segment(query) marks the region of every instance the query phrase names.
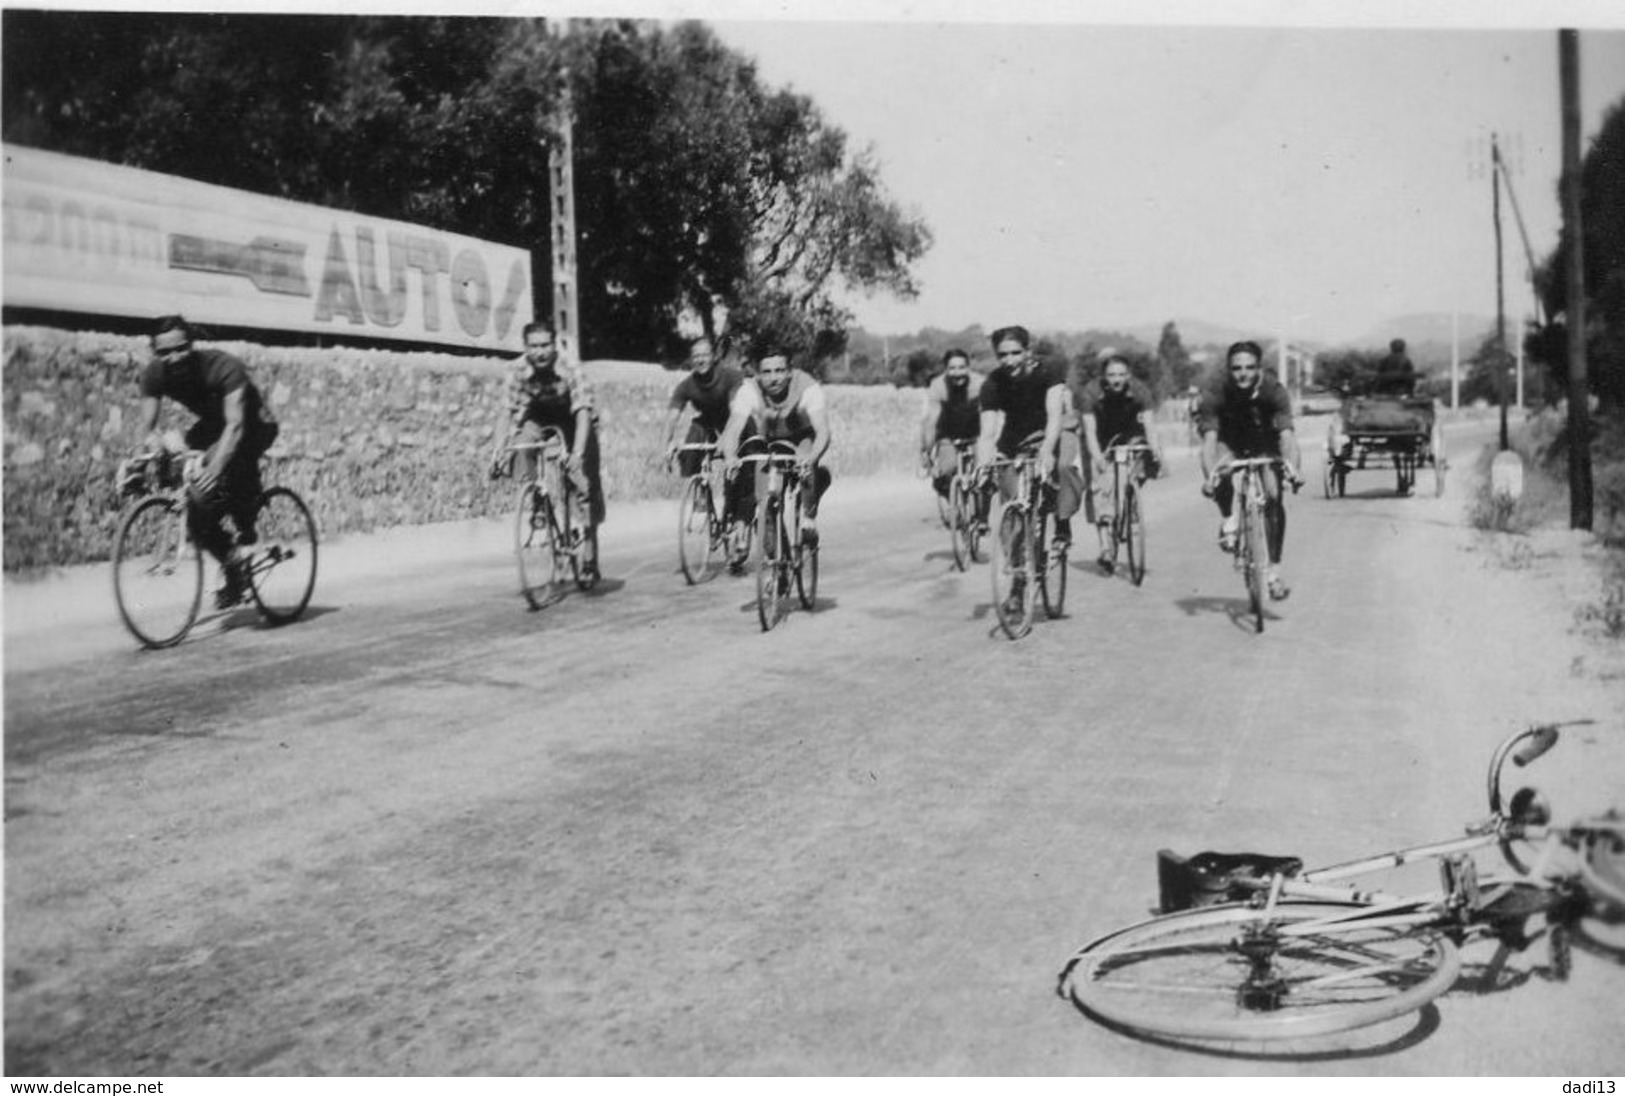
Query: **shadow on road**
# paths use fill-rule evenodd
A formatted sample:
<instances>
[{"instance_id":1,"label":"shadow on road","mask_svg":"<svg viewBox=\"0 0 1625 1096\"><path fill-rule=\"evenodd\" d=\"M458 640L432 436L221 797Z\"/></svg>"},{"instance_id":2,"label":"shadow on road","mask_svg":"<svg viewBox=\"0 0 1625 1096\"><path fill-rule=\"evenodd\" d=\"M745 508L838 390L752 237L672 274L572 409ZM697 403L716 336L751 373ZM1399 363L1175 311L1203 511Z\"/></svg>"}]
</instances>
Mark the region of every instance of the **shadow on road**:
<instances>
[{"instance_id":1,"label":"shadow on road","mask_svg":"<svg viewBox=\"0 0 1625 1096\"><path fill-rule=\"evenodd\" d=\"M1222 614L1228 617L1231 623L1239 629L1252 633L1254 629L1249 602L1244 598L1211 597L1188 597L1175 600L1175 605L1188 616L1196 616L1202 614ZM1265 621L1276 621L1282 618L1266 608Z\"/></svg>"}]
</instances>

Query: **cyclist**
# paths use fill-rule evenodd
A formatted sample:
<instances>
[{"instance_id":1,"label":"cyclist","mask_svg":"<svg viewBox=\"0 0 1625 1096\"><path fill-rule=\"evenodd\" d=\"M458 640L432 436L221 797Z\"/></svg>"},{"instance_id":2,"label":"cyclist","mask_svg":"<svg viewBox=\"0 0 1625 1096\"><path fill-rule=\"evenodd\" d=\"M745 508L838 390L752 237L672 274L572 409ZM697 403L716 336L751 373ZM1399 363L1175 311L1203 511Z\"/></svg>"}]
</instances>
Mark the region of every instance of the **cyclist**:
<instances>
[{"instance_id":1,"label":"cyclist","mask_svg":"<svg viewBox=\"0 0 1625 1096\"><path fill-rule=\"evenodd\" d=\"M797 445L800 479L812 489L802 491L802 538L809 546L818 544L816 521L819 501L832 482L831 472L820 463L831 443L824 388L806 372L792 368L784 355L762 357L754 376L745 380L736 392L720 442L726 467L732 477L739 467L739 447L744 440L757 435L768 441L787 440ZM751 506L766 476L764 468L741 492L740 505Z\"/></svg>"},{"instance_id":2,"label":"cyclist","mask_svg":"<svg viewBox=\"0 0 1625 1096\"><path fill-rule=\"evenodd\" d=\"M1219 547L1227 552L1235 549L1239 520L1233 509L1233 489L1228 475L1214 476L1215 469L1230 458L1269 456L1284 460L1286 476L1293 486L1301 485L1299 449L1294 432L1290 398L1284 386L1262 371L1262 350L1255 341L1245 340L1231 344L1226 353L1226 375L1213 382L1202 395L1199 416L1202 438L1200 457L1204 478L1203 493L1217 502L1222 518ZM1266 495L1265 514L1269 562L1265 574L1270 598L1277 601L1286 598L1291 591L1279 574L1286 520L1279 479L1274 468L1267 468L1262 479Z\"/></svg>"},{"instance_id":3,"label":"cyclist","mask_svg":"<svg viewBox=\"0 0 1625 1096\"><path fill-rule=\"evenodd\" d=\"M140 414L148 448L158 452L175 449L157 430L163 398L175 400L198 418L184 435L184 448L205 452L199 476L188 486L188 526L194 541L220 563L223 583L215 597L216 607L224 609L240 603L249 590L237 549L256 542L255 513L262 490L259 461L277 437L279 427L241 359L217 349L199 349L194 346L194 330L181 315L160 316L150 337L153 357L142 375ZM237 536L226 531L221 518L230 516Z\"/></svg>"},{"instance_id":4,"label":"cyclist","mask_svg":"<svg viewBox=\"0 0 1625 1096\"><path fill-rule=\"evenodd\" d=\"M1025 453L1037 456L1040 478L1048 482L1053 473L1057 481L1054 543L1061 548L1071 541L1070 517L1079 509L1083 481L1078 468L1077 435L1071 424L1072 402L1063 367L1039 361L1030 351L1031 337L1025 327L1011 326L997 329L990 338L999 364L985 379L980 396L981 423L978 441L979 478L990 479L995 455L1009 458ZM1007 501L1015 495L1016 477L1007 467L996 479L1000 498Z\"/></svg>"},{"instance_id":5,"label":"cyclist","mask_svg":"<svg viewBox=\"0 0 1625 1096\"><path fill-rule=\"evenodd\" d=\"M969 356L963 349L947 350L942 360L945 369L930 382L926 395L926 408L921 427L921 462L931 472L934 491L945 500L948 496L952 479L957 472L958 460L954 442L976 439L980 429L979 400L983 378L971 370Z\"/></svg>"},{"instance_id":6,"label":"cyclist","mask_svg":"<svg viewBox=\"0 0 1625 1096\"><path fill-rule=\"evenodd\" d=\"M515 442L522 444L540 441L544 427L555 427L563 433L569 450L564 467L579 495L587 499L588 529L583 530L585 543L595 544L591 532L605 520L605 505L601 487L597 419L591 386L578 363L560 358L554 329L546 322L531 322L523 328L524 352L509 375L507 389L508 427ZM541 454L532 450L523 453L525 479L534 478ZM493 476L511 470L512 462L499 456L493 464ZM585 573L597 575L597 558L582 560Z\"/></svg>"},{"instance_id":7,"label":"cyclist","mask_svg":"<svg viewBox=\"0 0 1625 1096\"><path fill-rule=\"evenodd\" d=\"M1111 525L1114 519L1113 483L1105 452L1112 445L1139 441L1154 445L1151 453L1137 455L1132 472L1137 484L1161 474L1162 452L1151 440L1150 424L1156 403L1148 387L1131 375L1127 356L1113 348L1105 348L1097 357L1103 369L1102 376L1085 385L1079 397L1080 428L1089 459L1083 464L1091 518L1098 531L1101 548L1099 567L1109 575L1113 568Z\"/></svg>"},{"instance_id":8,"label":"cyclist","mask_svg":"<svg viewBox=\"0 0 1625 1096\"><path fill-rule=\"evenodd\" d=\"M685 440L687 444L717 442L727 422L731 403L745 377L739 370L717 362L711 340L702 336L691 343L688 361L689 373L675 388L668 405L670 413L666 433L667 455L676 455L679 472L685 479L695 474L701 466L702 454L695 450L680 451L676 431L686 408L692 407L693 413ZM730 566L736 572L742 568L748 547L743 528L733 527L734 518L741 513L738 484L730 483L724 493L724 519L730 526L731 553Z\"/></svg>"}]
</instances>

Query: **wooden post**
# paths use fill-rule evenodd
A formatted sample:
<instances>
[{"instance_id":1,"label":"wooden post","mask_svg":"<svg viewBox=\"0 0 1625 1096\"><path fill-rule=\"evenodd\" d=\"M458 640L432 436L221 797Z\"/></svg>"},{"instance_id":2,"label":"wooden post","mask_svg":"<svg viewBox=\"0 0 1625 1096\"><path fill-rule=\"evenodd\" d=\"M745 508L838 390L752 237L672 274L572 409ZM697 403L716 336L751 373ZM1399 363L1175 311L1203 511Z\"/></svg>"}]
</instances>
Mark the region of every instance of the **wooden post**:
<instances>
[{"instance_id":1,"label":"wooden post","mask_svg":"<svg viewBox=\"0 0 1625 1096\"><path fill-rule=\"evenodd\" d=\"M1567 251L1565 318L1567 331L1569 467L1571 506L1571 528L1587 530L1593 529L1593 486L1590 448L1591 432L1585 338L1585 296L1582 233L1580 151L1581 131L1579 87L1578 33L1573 29L1559 30L1561 112L1562 116L1562 163L1561 190L1564 216L1562 232Z\"/></svg>"},{"instance_id":2,"label":"wooden post","mask_svg":"<svg viewBox=\"0 0 1625 1096\"><path fill-rule=\"evenodd\" d=\"M554 122L556 138L549 150L550 225L552 292L552 321L561 348L573 358L580 361L581 352L577 289L576 227L573 187L573 109L569 84L569 70L567 65L561 69L559 95ZM569 21L565 19L558 39L562 53L569 36Z\"/></svg>"},{"instance_id":3,"label":"wooden post","mask_svg":"<svg viewBox=\"0 0 1625 1096\"><path fill-rule=\"evenodd\" d=\"M1492 357L1499 407L1499 447L1502 452L1509 450L1507 383L1502 248L1502 230L1500 208L1500 158L1497 137L1493 133L1491 138L1493 211L1495 236L1496 282L1496 333Z\"/></svg>"}]
</instances>

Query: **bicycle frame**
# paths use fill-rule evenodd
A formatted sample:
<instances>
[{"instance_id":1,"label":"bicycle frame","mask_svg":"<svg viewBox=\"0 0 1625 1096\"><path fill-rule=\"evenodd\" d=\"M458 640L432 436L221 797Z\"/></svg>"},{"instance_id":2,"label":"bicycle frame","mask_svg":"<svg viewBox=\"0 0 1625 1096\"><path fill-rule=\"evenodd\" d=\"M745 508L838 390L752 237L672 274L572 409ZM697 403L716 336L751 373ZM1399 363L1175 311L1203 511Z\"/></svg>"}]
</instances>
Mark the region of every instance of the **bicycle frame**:
<instances>
[{"instance_id":1,"label":"bicycle frame","mask_svg":"<svg viewBox=\"0 0 1625 1096\"><path fill-rule=\"evenodd\" d=\"M520 485L520 497L516 507L516 532L515 549L520 571L521 593L533 608L540 608L525 562L527 549L537 549L536 537L539 532L546 536L552 574L546 586L556 585L558 572L568 568L577 586L587 590L597 579L584 558L588 543L590 522L584 520L579 524L571 520L570 510L587 505L564 471L563 462L567 446L563 432L556 427L543 427L539 440L532 442L513 442L504 447L504 454L535 453L537 458L532 477ZM534 518L525 522L527 499L534 499L535 510L545 514L545 528L538 529Z\"/></svg>"},{"instance_id":2,"label":"bicycle frame","mask_svg":"<svg viewBox=\"0 0 1625 1096\"><path fill-rule=\"evenodd\" d=\"M1249 599L1249 609L1254 618L1255 632L1264 631L1264 575L1269 561L1268 548L1267 494L1264 490L1262 472L1265 467L1284 468L1284 459L1278 456L1231 458L1220 463L1211 474L1228 476L1232 485L1232 512L1237 519L1238 534L1233 552L1236 568L1242 572Z\"/></svg>"},{"instance_id":3,"label":"bicycle frame","mask_svg":"<svg viewBox=\"0 0 1625 1096\"><path fill-rule=\"evenodd\" d=\"M765 485L758 498L759 551L757 580L759 620L763 631L771 630L779 621L793 581L802 607L811 610L815 604L817 575L817 548L804 545L801 533L802 492L808 488L799 471L801 460L796 444L780 439L767 442L759 437L750 440L759 451L739 457L739 465L754 464L765 470Z\"/></svg>"}]
</instances>

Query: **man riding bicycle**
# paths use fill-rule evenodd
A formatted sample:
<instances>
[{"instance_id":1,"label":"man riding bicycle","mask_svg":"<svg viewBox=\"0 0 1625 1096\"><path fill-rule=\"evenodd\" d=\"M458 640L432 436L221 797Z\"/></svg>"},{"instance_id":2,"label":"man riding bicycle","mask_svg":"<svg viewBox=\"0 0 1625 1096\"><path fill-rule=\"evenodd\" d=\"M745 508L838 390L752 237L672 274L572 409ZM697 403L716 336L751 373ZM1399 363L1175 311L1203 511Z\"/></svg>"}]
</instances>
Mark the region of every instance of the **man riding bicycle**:
<instances>
[{"instance_id":1,"label":"man riding bicycle","mask_svg":"<svg viewBox=\"0 0 1625 1096\"><path fill-rule=\"evenodd\" d=\"M1105 451L1113 445L1126 445L1138 442L1153 446L1151 452L1136 455L1132 473L1137 484L1161 474L1162 453L1149 436L1155 401L1148 387L1132 376L1126 355L1109 347L1098 358L1103 368L1103 375L1085 385L1079 398L1080 428L1089 458L1084 467L1091 521L1095 523L1101 544L1099 567L1108 574L1113 571L1112 524L1115 517L1113 482Z\"/></svg>"},{"instance_id":2,"label":"man riding bicycle","mask_svg":"<svg viewBox=\"0 0 1625 1096\"><path fill-rule=\"evenodd\" d=\"M958 469L957 443L976 440L980 429L979 401L983 378L971 370L969 356L964 350L955 348L946 352L943 357L944 371L930 381L926 394L926 407L921 427L921 461L930 472L934 490L943 500L948 497L952 480Z\"/></svg>"},{"instance_id":3,"label":"man riding bicycle","mask_svg":"<svg viewBox=\"0 0 1625 1096\"><path fill-rule=\"evenodd\" d=\"M685 479L694 475L702 465L702 452L680 449L676 433L686 408L692 407L693 413L684 444L693 445L717 442L727 423L732 401L745 378L739 370L717 363L711 339L702 336L692 342L688 359L689 373L675 388L670 399L665 445L669 457L675 457L679 472ZM731 528L731 568L737 572L743 565L749 542L733 524L740 514L749 521L748 513L741 509L741 486L731 482L723 494L724 520Z\"/></svg>"},{"instance_id":4,"label":"man riding bicycle","mask_svg":"<svg viewBox=\"0 0 1625 1096\"><path fill-rule=\"evenodd\" d=\"M816 519L819 501L832 482L831 472L820 463L831 443L824 388L806 372L792 368L784 355L764 356L754 377L748 378L737 388L721 438L722 455L730 477L737 478L740 443L753 436L769 441L784 440L795 444L798 454L798 472L806 488L801 492L803 512L801 527L804 543L817 545ZM753 507L757 493L765 486L766 470L762 467L752 483L748 478L739 505Z\"/></svg>"},{"instance_id":5,"label":"man riding bicycle","mask_svg":"<svg viewBox=\"0 0 1625 1096\"><path fill-rule=\"evenodd\" d=\"M1071 541L1070 517L1080 508L1083 480L1077 468L1077 432L1068 428L1072 402L1062 366L1041 362L1030 351L1031 336L1024 327L1012 326L995 330L990 340L1000 364L985 379L980 396L981 422L978 444L978 476L984 483L993 478L1002 500L1009 501L1015 494L1017 478L1008 465L993 477L995 457L1010 459L1024 454L1037 457L1039 478L1047 482L1055 475L1056 487L1054 545L1064 549Z\"/></svg>"},{"instance_id":6,"label":"man riding bicycle","mask_svg":"<svg viewBox=\"0 0 1625 1096\"><path fill-rule=\"evenodd\" d=\"M1294 432L1290 397L1283 385L1262 371L1262 350L1256 342L1247 339L1230 345L1226 357L1226 375L1208 387L1200 399L1199 418L1202 439L1200 457L1204 478L1203 493L1216 501L1222 517L1219 546L1225 551L1234 551L1239 530L1232 485L1222 466L1233 458L1272 457L1282 459L1287 480L1295 487L1303 483L1299 474L1300 455ZM1284 600L1291 591L1279 574L1286 522L1280 479L1274 466L1261 476L1266 496L1265 515L1269 561L1265 576L1271 600Z\"/></svg>"},{"instance_id":7,"label":"man riding bicycle","mask_svg":"<svg viewBox=\"0 0 1625 1096\"><path fill-rule=\"evenodd\" d=\"M591 386L578 364L561 360L554 331L546 322L531 322L523 328L524 352L509 375L507 389L509 424L515 444L539 443L546 427L556 428L563 434L568 450L564 466L578 494L587 499L590 528L583 530L586 544L596 544L592 531L605 520L605 506L601 485L597 422ZM536 449L521 452L523 473L527 481L535 477L540 456ZM499 455L493 463L493 475L511 469L511 462ZM596 576L598 561L594 558L582 561L585 572Z\"/></svg>"},{"instance_id":8,"label":"man riding bicycle","mask_svg":"<svg viewBox=\"0 0 1625 1096\"><path fill-rule=\"evenodd\" d=\"M262 488L259 461L276 439L279 427L241 360L220 350L194 348L194 331L183 317L172 315L157 319L151 339L153 358L142 375L140 417L146 437L146 447L158 453L174 449L157 430L163 398L173 399L198 418L184 436L184 448L205 452L199 475L188 486L188 526L193 540L219 562L224 582L216 594L216 606L223 609L240 603L249 590L237 549L256 543L255 514ZM221 523L229 515L237 532L234 538Z\"/></svg>"}]
</instances>

